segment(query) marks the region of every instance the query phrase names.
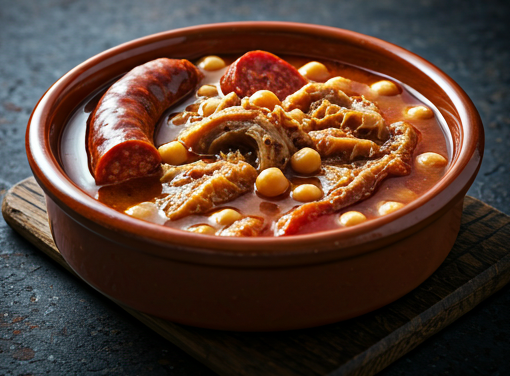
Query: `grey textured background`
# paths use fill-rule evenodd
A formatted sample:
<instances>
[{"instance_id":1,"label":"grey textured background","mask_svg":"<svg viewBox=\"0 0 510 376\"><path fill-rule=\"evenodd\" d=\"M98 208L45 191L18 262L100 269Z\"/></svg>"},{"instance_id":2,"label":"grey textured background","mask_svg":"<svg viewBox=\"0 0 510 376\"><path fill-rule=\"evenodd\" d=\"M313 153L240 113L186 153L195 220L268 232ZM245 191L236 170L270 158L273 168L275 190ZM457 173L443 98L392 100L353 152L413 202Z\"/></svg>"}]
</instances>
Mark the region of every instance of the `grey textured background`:
<instances>
[{"instance_id":1,"label":"grey textured background","mask_svg":"<svg viewBox=\"0 0 510 376\"><path fill-rule=\"evenodd\" d=\"M120 43L160 31L199 24L240 20L280 20L313 23L345 28L377 37L407 48L434 63L459 83L472 99L481 114L486 130L486 152L481 170L469 193L510 215L509 181L510 141L510 1L456 1L434 0L408 1L388 0L372 1L206 1L193 0L179 1L62 1L18 1L0 0L0 197L18 181L31 175L24 151L24 131L32 109L49 86L69 70L86 59ZM133 319L116 306L52 262L14 232L0 218L0 375L50 374L55 375L82 374L89 375L210 375L211 371ZM462 318L383 371L382 375L510 375L510 287L506 287Z\"/></svg>"}]
</instances>

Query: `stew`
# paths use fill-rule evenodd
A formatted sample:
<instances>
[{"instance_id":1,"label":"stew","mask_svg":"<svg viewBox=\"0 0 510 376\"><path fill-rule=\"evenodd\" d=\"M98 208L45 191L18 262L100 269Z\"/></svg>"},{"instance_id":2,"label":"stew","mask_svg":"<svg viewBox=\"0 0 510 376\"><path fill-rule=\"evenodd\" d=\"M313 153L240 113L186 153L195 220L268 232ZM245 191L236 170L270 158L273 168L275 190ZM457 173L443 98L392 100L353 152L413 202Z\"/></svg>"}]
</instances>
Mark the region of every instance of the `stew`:
<instances>
[{"instance_id":1,"label":"stew","mask_svg":"<svg viewBox=\"0 0 510 376\"><path fill-rule=\"evenodd\" d=\"M62 157L65 170L77 184L106 205L137 218L201 234L220 236L285 236L353 226L400 209L428 190L443 176L448 164L448 146L438 112L417 98L418 94L400 82L337 61L310 61L304 58L289 56L283 59L264 51L251 51L236 59L229 56L208 56L193 64L186 60L158 59L136 68L102 91L91 96L73 115L63 134Z\"/></svg>"}]
</instances>

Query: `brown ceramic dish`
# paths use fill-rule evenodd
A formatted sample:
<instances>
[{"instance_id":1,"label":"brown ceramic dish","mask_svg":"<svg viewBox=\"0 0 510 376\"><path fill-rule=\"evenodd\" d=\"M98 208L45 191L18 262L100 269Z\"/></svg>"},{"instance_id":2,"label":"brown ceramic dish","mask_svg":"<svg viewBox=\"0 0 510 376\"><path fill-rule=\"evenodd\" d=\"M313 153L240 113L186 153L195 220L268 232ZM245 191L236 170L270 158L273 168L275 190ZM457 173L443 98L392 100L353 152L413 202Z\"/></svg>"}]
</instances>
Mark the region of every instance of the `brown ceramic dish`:
<instances>
[{"instance_id":1,"label":"brown ceramic dish","mask_svg":"<svg viewBox=\"0 0 510 376\"><path fill-rule=\"evenodd\" d=\"M27 128L27 151L29 162L37 180L46 193L49 218L55 242L70 266L89 284L114 300L141 311L179 323L217 329L252 331L282 330L317 326L357 316L388 304L418 286L440 265L453 245L459 229L463 198L477 173L483 153L483 128L475 107L459 86L432 64L401 48L374 38L344 30L312 25L275 22L248 22L198 26L156 34L124 44L93 57L75 68L58 80L41 99L34 110ZM69 115L87 96L105 83L138 65L159 57L169 57L193 59L210 54L243 53L256 48L276 53L339 60L395 78L415 89L435 106L444 118L451 135L451 163L445 175L434 188L401 210L351 228L278 238L230 238L208 237L153 224L116 212L84 193L66 176L59 157L60 137Z\"/></svg>"}]
</instances>

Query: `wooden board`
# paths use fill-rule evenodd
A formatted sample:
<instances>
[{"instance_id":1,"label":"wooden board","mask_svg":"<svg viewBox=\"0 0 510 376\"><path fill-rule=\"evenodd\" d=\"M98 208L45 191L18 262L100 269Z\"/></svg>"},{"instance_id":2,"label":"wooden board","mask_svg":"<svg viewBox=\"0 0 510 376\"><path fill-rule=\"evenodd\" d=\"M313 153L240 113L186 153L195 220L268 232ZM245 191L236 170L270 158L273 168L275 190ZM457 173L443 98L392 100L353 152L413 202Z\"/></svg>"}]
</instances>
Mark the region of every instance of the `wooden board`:
<instances>
[{"instance_id":1,"label":"wooden board","mask_svg":"<svg viewBox=\"0 0 510 376\"><path fill-rule=\"evenodd\" d=\"M411 350L430 336L444 328L509 282L510 278L510 217L471 197L466 197L462 225L459 236L452 251L440 268L418 288L397 301L376 311L351 320L312 329L273 333L236 333L201 329L174 324L125 307L121 307L151 328L220 374L227 375L373 375ZM33 178L29 178L10 189L3 200L2 211L5 219L14 229L58 263L70 271L54 244L49 230L43 193Z\"/></svg>"}]
</instances>

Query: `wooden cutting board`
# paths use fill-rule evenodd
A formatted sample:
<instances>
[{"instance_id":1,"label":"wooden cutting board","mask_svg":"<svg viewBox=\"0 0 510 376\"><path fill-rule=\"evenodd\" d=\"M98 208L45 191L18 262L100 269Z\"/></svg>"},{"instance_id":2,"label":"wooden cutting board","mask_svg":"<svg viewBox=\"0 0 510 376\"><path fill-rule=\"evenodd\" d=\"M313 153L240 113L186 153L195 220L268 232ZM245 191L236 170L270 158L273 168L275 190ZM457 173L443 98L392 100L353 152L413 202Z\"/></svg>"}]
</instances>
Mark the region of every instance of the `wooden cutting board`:
<instances>
[{"instance_id":1,"label":"wooden cutting board","mask_svg":"<svg viewBox=\"0 0 510 376\"><path fill-rule=\"evenodd\" d=\"M347 321L311 329L272 333L239 333L200 329L171 323L123 306L125 310L152 329L202 362L221 375L324 375L332 373L336 375L372 375L378 372L457 319L510 281L510 217L471 197L466 197L461 229L457 240L450 254L438 270L418 288L395 302L374 312ZM6 221L18 232L63 267L72 272L53 243L47 220L45 200L42 191L33 178L28 178L10 189L5 196L2 206L2 212Z\"/></svg>"}]
</instances>

